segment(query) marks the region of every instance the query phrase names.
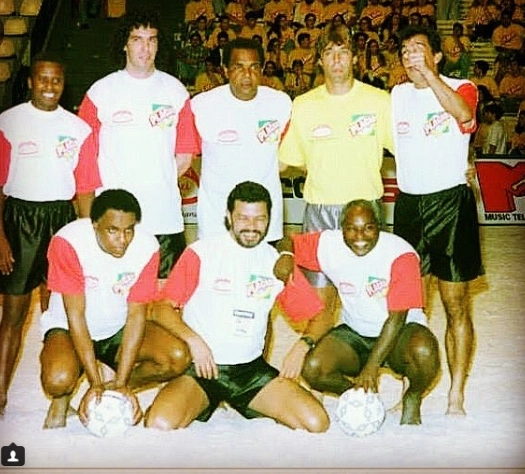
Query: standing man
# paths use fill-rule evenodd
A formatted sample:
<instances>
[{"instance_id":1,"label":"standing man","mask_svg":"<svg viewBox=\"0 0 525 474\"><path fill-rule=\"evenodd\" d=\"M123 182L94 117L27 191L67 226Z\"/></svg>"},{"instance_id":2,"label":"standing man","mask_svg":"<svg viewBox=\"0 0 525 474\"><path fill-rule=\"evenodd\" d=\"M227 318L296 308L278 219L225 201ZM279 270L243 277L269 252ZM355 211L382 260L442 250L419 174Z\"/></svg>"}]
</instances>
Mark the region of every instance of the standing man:
<instances>
[{"instance_id":1,"label":"standing man","mask_svg":"<svg viewBox=\"0 0 525 474\"><path fill-rule=\"evenodd\" d=\"M242 182L233 189L227 198L226 227L228 231L215 237L201 239L189 246L171 273L163 289L164 303L161 307L170 323L171 331L186 342L191 353L193 363L183 376L169 383L159 392L146 416L145 426L166 430L186 427L194 420L207 421L221 401L226 401L246 418L269 417L293 429L304 429L314 433L328 430L329 421L327 413L315 397L293 380L279 376L279 372L263 359L263 350L270 311L277 297L281 298L292 285L283 290L283 284L274 274L273 269L278 256L277 251L264 241L270 220L272 203L268 191L258 183Z\"/></svg>"},{"instance_id":2,"label":"standing man","mask_svg":"<svg viewBox=\"0 0 525 474\"><path fill-rule=\"evenodd\" d=\"M317 334L305 334L299 341L307 358L303 366L295 366L288 356L283 362L282 375L294 378L302 373L307 382L316 390L339 394L353 387L378 392L380 367L387 365L396 373L407 378L410 384L403 397L401 424L421 424L420 406L423 396L434 380L439 370L439 348L437 340L427 327L426 318L422 311L423 295L418 256L414 249L400 237L380 230L380 216L370 201L356 200L345 205L341 217L341 230L328 230L292 236L296 265L322 272L334 283L342 302L342 323L331 330L318 341Z\"/></svg>"},{"instance_id":3,"label":"standing man","mask_svg":"<svg viewBox=\"0 0 525 474\"><path fill-rule=\"evenodd\" d=\"M186 345L152 321L146 321L147 304L155 297L159 257L159 245L155 238L144 230L136 227L141 218L140 204L131 193L118 189L103 191L93 202L90 219L80 219L64 227L52 238L49 250L49 286L52 291L49 309L42 315L41 322L44 344L41 354L41 379L44 391L52 399L44 427L53 428L65 426L70 401L81 374L85 371L90 387L80 402L79 416L83 424L87 422L87 408L92 398L99 398L105 389L116 390L128 398L135 408L134 424L141 419L141 411L137 400L131 389L147 383L166 381L184 371L190 361ZM97 361L105 363L117 373L115 379L107 384L101 377Z\"/></svg>"},{"instance_id":4,"label":"standing man","mask_svg":"<svg viewBox=\"0 0 525 474\"><path fill-rule=\"evenodd\" d=\"M342 209L347 202L356 199L365 199L373 201L375 208L380 212L383 189L381 170L384 147L392 151L391 103L388 93L354 79L352 69L353 61L351 39L331 29L325 34L321 35L316 44L318 58L324 72L326 83L296 98L293 103L290 125L279 150L279 160L286 165L299 167L306 170L304 197L306 204L303 222L303 233L338 228ZM325 313L310 322L307 331L318 338L333 326L334 303L337 293L331 282L321 272L307 272L307 276L325 303ZM296 344L291 351L297 350L298 359L304 358L302 344Z\"/></svg>"},{"instance_id":5,"label":"standing man","mask_svg":"<svg viewBox=\"0 0 525 474\"><path fill-rule=\"evenodd\" d=\"M477 88L469 81L445 77L438 74L438 65L442 57L440 36L433 30L417 27L409 27L400 36L400 54L410 82L394 87L392 93L397 175L400 193L397 197L394 214L394 232L409 242L419 252L426 289L432 275L437 276L439 292L446 312L447 322L445 341L451 384L448 399L447 414L464 415L464 390L474 351L474 329L470 311L469 282L483 273L475 198L472 189L467 185L468 151L470 135L476 128Z\"/></svg>"},{"instance_id":6,"label":"standing man","mask_svg":"<svg viewBox=\"0 0 525 474\"><path fill-rule=\"evenodd\" d=\"M202 164L197 207L199 238L206 237L224 233L223 213L229 193L237 183L248 180L261 184L269 190L273 204L270 226L267 237L268 241L276 241L282 237L283 215L283 202L277 151L283 133L288 123L291 109L291 100L285 93L265 86L260 86L264 53L260 44L252 39L239 38L225 45L223 60L229 83L193 97L191 105L199 140L202 144Z\"/></svg>"},{"instance_id":7,"label":"standing man","mask_svg":"<svg viewBox=\"0 0 525 474\"><path fill-rule=\"evenodd\" d=\"M139 200L143 213L142 226L159 240L161 252L159 278L165 278L185 246L181 198L177 180L190 166L194 147L185 141L185 129L192 122L188 93L179 80L155 68L155 61L161 39L158 14L147 10L140 10L127 16L115 37L115 54L121 59L125 59L125 69L114 72L94 83L88 91L80 107L79 116L85 119L93 128L94 137L90 144L92 153L98 157L103 189L120 188L128 190Z\"/></svg>"},{"instance_id":8,"label":"standing man","mask_svg":"<svg viewBox=\"0 0 525 474\"><path fill-rule=\"evenodd\" d=\"M0 326L0 416L4 414L7 401L7 394L20 348L23 329L29 310L32 291L46 282L48 264L46 254L51 236L63 226L76 218L72 200L76 194L80 216L88 215L94 191L101 184L95 157L81 152L91 131L85 122L58 105L64 89L65 70L60 58L52 53L40 53L33 58L27 85L31 91L31 100L5 111L0 118L0 292L3 296L2 320ZM41 304L43 311L47 306L47 296L44 288Z\"/></svg>"}]
</instances>

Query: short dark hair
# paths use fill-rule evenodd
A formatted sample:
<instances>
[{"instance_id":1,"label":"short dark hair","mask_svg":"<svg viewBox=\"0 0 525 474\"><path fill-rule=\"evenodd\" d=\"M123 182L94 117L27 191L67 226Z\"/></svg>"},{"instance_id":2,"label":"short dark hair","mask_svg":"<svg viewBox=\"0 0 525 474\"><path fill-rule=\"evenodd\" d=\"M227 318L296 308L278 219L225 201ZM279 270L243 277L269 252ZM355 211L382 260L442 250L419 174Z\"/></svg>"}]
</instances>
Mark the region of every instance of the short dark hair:
<instances>
[{"instance_id":1,"label":"short dark hair","mask_svg":"<svg viewBox=\"0 0 525 474\"><path fill-rule=\"evenodd\" d=\"M41 51L34 55L31 60L30 74L33 75L36 64L40 62L47 62L59 64L64 72L65 74L65 66L63 58L61 54L55 51Z\"/></svg>"},{"instance_id":2,"label":"short dark hair","mask_svg":"<svg viewBox=\"0 0 525 474\"><path fill-rule=\"evenodd\" d=\"M164 67L168 65L168 55L169 49L167 40L161 28L161 23L159 11L144 8L140 8L125 15L119 19L119 24L113 35L110 46L110 54L112 59L120 70L126 66L126 54L124 49L129 39L130 33L134 30L140 28L153 28L157 30L158 49L155 61L156 65L160 67Z\"/></svg>"},{"instance_id":3,"label":"short dark hair","mask_svg":"<svg viewBox=\"0 0 525 474\"><path fill-rule=\"evenodd\" d=\"M133 213L138 223L141 219L141 208L139 202L133 194L123 189L109 189L104 191L94 199L91 207L90 216L92 222L97 222L107 211L111 209L128 213Z\"/></svg>"},{"instance_id":4,"label":"short dark hair","mask_svg":"<svg viewBox=\"0 0 525 474\"><path fill-rule=\"evenodd\" d=\"M399 33L399 52L400 56L403 47L403 43L408 40L415 36L420 35L425 36L428 40L429 44L431 48L432 54L436 54L442 52L441 43L441 39L439 33L435 29L431 29L423 26L417 25L410 25L402 29Z\"/></svg>"},{"instance_id":5,"label":"short dark hair","mask_svg":"<svg viewBox=\"0 0 525 474\"><path fill-rule=\"evenodd\" d=\"M230 193L227 199L227 210L231 213L234 209L236 200L247 203L253 203L262 202L266 203L268 214L271 215L272 203L270 195L267 189L259 183L249 181L245 181L236 185Z\"/></svg>"},{"instance_id":6,"label":"short dark hair","mask_svg":"<svg viewBox=\"0 0 525 474\"><path fill-rule=\"evenodd\" d=\"M372 213L375 223L379 226L381 226L382 217L379 214L379 209L376 205L375 207L372 202L364 199L357 199L347 203L343 208L340 217L340 226L343 227L346 223L347 214L351 208L356 207L364 207L370 209Z\"/></svg>"},{"instance_id":7,"label":"short dark hair","mask_svg":"<svg viewBox=\"0 0 525 474\"><path fill-rule=\"evenodd\" d=\"M488 71L490 67L490 63L485 60L477 60L474 62L474 66L478 67L482 72L485 75Z\"/></svg>"},{"instance_id":8,"label":"short dark hair","mask_svg":"<svg viewBox=\"0 0 525 474\"><path fill-rule=\"evenodd\" d=\"M300 33L297 38L298 43L301 43L303 40L308 39L308 40L311 39L311 35L309 33L303 32L304 33Z\"/></svg>"},{"instance_id":9,"label":"short dark hair","mask_svg":"<svg viewBox=\"0 0 525 474\"><path fill-rule=\"evenodd\" d=\"M496 120L500 120L504 114L504 109L497 103L493 102L486 105L483 110L484 113L491 113L495 115L496 119Z\"/></svg>"},{"instance_id":10,"label":"short dark hair","mask_svg":"<svg viewBox=\"0 0 525 474\"><path fill-rule=\"evenodd\" d=\"M237 38L227 43L224 49L223 56L223 63L229 68L233 50L238 49L243 49L252 50L256 51L261 67L264 63L265 56L264 51L260 43L252 39L244 38Z\"/></svg>"},{"instance_id":11,"label":"short dark hair","mask_svg":"<svg viewBox=\"0 0 525 474\"><path fill-rule=\"evenodd\" d=\"M313 18L315 20L317 19L316 15L313 13L310 13L306 14L304 18L306 22L309 18Z\"/></svg>"}]
</instances>

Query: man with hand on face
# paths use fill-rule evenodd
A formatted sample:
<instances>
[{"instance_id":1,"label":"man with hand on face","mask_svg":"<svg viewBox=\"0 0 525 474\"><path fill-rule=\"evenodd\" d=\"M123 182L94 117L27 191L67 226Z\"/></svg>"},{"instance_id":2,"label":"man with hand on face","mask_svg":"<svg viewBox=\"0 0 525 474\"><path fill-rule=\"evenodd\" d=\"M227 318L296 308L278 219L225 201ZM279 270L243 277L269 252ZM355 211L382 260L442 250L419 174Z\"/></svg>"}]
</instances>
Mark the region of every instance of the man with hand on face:
<instances>
[{"instance_id":1,"label":"man with hand on face","mask_svg":"<svg viewBox=\"0 0 525 474\"><path fill-rule=\"evenodd\" d=\"M191 108L194 115L196 139L202 143L202 162L197 209L199 239L223 233L222 217L228 194L237 183L248 180L261 184L269 190L273 205L267 241L276 241L282 237L283 215L283 202L277 150L288 122L291 108L291 100L285 93L265 86L260 86L264 53L260 44L251 39L239 38L225 45L223 59L229 83L194 97L191 102Z\"/></svg>"},{"instance_id":2,"label":"man with hand on face","mask_svg":"<svg viewBox=\"0 0 525 474\"><path fill-rule=\"evenodd\" d=\"M143 216L141 226L156 236L160 244L161 258L158 278L165 278L186 245L180 195L177 180L191 165L192 153L197 149L196 144L188 142L186 130L191 126L191 113L188 93L179 80L156 68L156 57L160 47L164 45L159 27L160 21L158 12L139 10L124 17L123 21L114 38L113 51L117 61L124 64L124 68L110 74L94 83L88 91L80 107L79 115L92 126L94 133L89 149L98 159L103 189L122 188L134 194L141 205Z\"/></svg>"},{"instance_id":3,"label":"man with hand on face","mask_svg":"<svg viewBox=\"0 0 525 474\"><path fill-rule=\"evenodd\" d=\"M156 295L159 254L159 245L154 237L137 226L141 219L140 205L134 196L125 190L105 190L96 197L91 208L91 219L80 219L62 228L52 239L49 249L49 287L52 291L49 309L42 315L41 322L44 344L41 354L41 381L45 393L52 399L44 425L45 429L65 426L70 401L82 373L86 372L89 388L81 400L78 412L80 420L85 424L88 417L87 408L92 400L100 398L104 390L111 389L124 394L134 406L134 424L141 419L141 410L132 389L147 384L166 381L182 373L190 362L186 345L154 322L146 320L147 305ZM117 372L114 380L105 382L99 370L98 360Z\"/></svg>"},{"instance_id":4,"label":"man with hand on face","mask_svg":"<svg viewBox=\"0 0 525 474\"><path fill-rule=\"evenodd\" d=\"M266 336L269 314L276 299L283 300L294 288L288 285L283 291L283 283L274 275L273 268L278 256L277 251L264 241L269 226L272 204L268 191L258 183L242 182L233 189L227 199L226 227L228 231L218 236L198 240L187 248L171 273L162 291L163 303L161 308L170 324L171 331L186 342L192 355L193 364L183 376L167 384L158 394L146 415L145 426L165 430L187 427L195 419L207 421L220 402L224 401L247 418L265 416L294 429L303 429L313 432L323 432L328 428L329 420L325 410L315 397L293 380L279 376L279 372L265 361L262 354ZM303 306L310 311L312 301L305 301Z\"/></svg>"},{"instance_id":5,"label":"man with hand on face","mask_svg":"<svg viewBox=\"0 0 525 474\"><path fill-rule=\"evenodd\" d=\"M401 193L397 196L394 212L394 232L410 243L421 257L421 268L427 290L431 275L437 276L439 292L447 317L445 341L448 364L451 377L447 414L464 415L464 390L474 351L474 328L470 311L469 282L483 273L475 196L467 182L468 158L470 134L476 130L477 87L469 81L451 78L438 74L438 65L442 58L440 37L436 31L420 27L407 27L400 35L400 56L410 82L396 86L392 91L393 117L397 182Z\"/></svg>"},{"instance_id":6,"label":"man with hand on face","mask_svg":"<svg viewBox=\"0 0 525 474\"><path fill-rule=\"evenodd\" d=\"M52 52L36 54L32 61L28 83L32 100L9 109L0 115L0 292L3 296L2 313L0 328L0 416L4 414L7 401L7 394L21 344L23 329L30 308L31 292L41 285L41 310L47 309L47 291L45 287L48 266L46 253L52 235L63 226L76 218L72 200L76 195L80 217L88 216L95 189L101 184L95 156L84 153L86 140L92 131L85 122L58 105L64 89L65 70L61 59Z\"/></svg>"},{"instance_id":7,"label":"man with hand on face","mask_svg":"<svg viewBox=\"0 0 525 474\"><path fill-rule=\"evenodd\" d=\"M341 229L292 235L295 263L304 268L322 272L334 284L342 303L342 323L319 338L318 334L306 332L297 344L303 356L299 364L288 355L283 362L282 375L294 378L301 373L310 386L316 390L339 394L353 387L378 392L380 367L387 366L396 373L407 378L409 385L403 397L401 424L421 424L420 407L423 395L433 382L439 370L439 355L438 342L427 326L425 315L422 311L423 297L418 256L412 247L398 236L380 230L380 218L376 209L370 201L356 200L345 205L341 214ZM292 251L289 239L280 243ZM283 268L285 278L292 270Z\"/></svg>"}]
</instances>

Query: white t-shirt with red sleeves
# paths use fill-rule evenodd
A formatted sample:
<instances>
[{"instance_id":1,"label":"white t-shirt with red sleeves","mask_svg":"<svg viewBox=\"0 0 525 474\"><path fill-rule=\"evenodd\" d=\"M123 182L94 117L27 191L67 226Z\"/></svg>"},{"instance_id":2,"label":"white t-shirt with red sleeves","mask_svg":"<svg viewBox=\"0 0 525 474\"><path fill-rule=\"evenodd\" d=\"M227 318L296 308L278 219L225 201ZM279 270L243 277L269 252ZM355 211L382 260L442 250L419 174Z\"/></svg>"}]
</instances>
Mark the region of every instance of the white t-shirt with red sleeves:
<instances>
[{"instance_id":1,"label":"white t-shirt with red sleeves","mask_svg":"<svg viewBox=\"0 0 525 474\"><path fill-rule=\"evenodd\" d=\"M198 230L200 238L218 235L224 232L224 220L228 195L237 184L244 181L253 181L265 186L271 195L272 207L270 225L266 241L273 241L282 238L283 214L283 201L277 152L283 134L287 126L291 111L291 100L285 93L263 86L259 86L256 97L248 101L237 99L232 93L228 84L198 95L192 99L191 106L195 119L195 124L202 143L202 161L197 208Z\"/></svg>"},{"instance_id":2,"label":"white t-shirt with red sleeves","mask_svg":"<svg viewBox=\"0 0 525 474\"><path fill-rule=\"evenodd\" d=\"M156 294L159 259L159 244L154 236L136 227L134 237L122 258L117 258L103 251L98 244L94 228L90 219L86 218L77 220L60 229L52 239L48 251L49 268L48 279L48 288L52 291L48 310L43 313L41 319L42 336L51 328L69 328L63 301L62 294L85 294L85 319L92 340L101 340L109 338L124 327L128 313L128 302L145 303L152 301Z\"/></svg>"},{"instance_id":3,"label":"white t-shirt with red sleeves","mask_svg":"<svg viewBox=\"0 0 525 474\"><path fill-rule=\"evenodd\" d=\"M217 364L236 364L245 363L253 360L262 354L267 326L268 316L276 298L283 288L283 283L274 276L273 267L278 257L277 251L268 244L262 243L252 248L246 248L239 245L227 231L220 236L199 240L190 245L184 252L170 274L162 291L162 296L178 305L184 305L183 321L194 331L200 335L209 347Z\"/></svg>"},{"instance_id":4,"label":"white t-shirt with red sleeves","mask_svg":"<svg viewBox=\"0 0 525 474\"><path fill-rule=\"evenodd\" d=\"M427 194L444 190L466 183L466 171L468 167L468 148L470 136L477 126L474 119L467 129L459 125L451 114L445 111L430 87L419 89L411 83L405 83L392 88L392 102L397 182L401 191L411 194ZM477 87L469 81L439 76L443 81L462 96L471 108L474 118L477 102Z\"/></svg>"},{"instance_id":5,"label":"white t-shirt with red sleeves","mask_svg":"<svg viewBox=\"0 0 525 474\"><path fill-rule=\"evenodd\" d=\"M88 91L79 110L79 115L92 125L96 138L92 150L98 157L103 189L122 188L134 194L141 206L143 218L141 224L147 231L157 235L183 232L183 220L181 206L181 196L178 186L175 152L184 152L178 148L181 138L181 116L186 108L189 112L189 94L177 79L164 72L156 70L148 78L134 78L125 69L110 74L94 83Z\"/></svg>"},{"instance_id":6,"label":"white t-shirt with red sleeves","mask_svg":"<svg viewBox=\"0 0 525 474\"><path fill-rule=\"evenodd\" d=\"M101 184L95 157L87 155L80 159L80 151L91 131L89 125L73 114L60 107L52 111L45 111L38 109L30 102L26 102L9 109L0 115L0 185L5 195L28 201L39 202L61 200L71 200L76 193L92 192Z\"/></svg>"},{"instance_id":7,"label":"white t-shirt with red sleeves","mask_svg":"<svg viewBox=\"0 0 525 474\"><path fill-rule=\"evenodd\" d=\"M342 303L342 318L344 323L363 336L370 337L378 337L391 311L409 310L406 322L416 322L426 325L426 318L421 309L423 305L423 295L418 255L408 243L396 235L386 232L381 232L376 245L369 253L363 256L358 256L346 246L341 230L328 230L318 233L293 235L295 259L297 264L312 271L321 271L332 281L338 292Z\"/></svg>"}]
</instances>

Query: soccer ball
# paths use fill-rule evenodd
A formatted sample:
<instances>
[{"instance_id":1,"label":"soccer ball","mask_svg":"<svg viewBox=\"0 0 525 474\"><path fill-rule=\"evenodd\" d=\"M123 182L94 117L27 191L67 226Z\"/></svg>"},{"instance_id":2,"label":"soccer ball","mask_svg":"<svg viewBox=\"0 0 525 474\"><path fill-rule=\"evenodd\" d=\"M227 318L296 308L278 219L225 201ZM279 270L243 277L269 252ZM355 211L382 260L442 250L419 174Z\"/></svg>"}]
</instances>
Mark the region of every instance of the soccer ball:
<instances>
[{"instance_id":1,"label":"soccer ball","mask_svg":"<svg viewBox=\"0 0 525 474\"><path fill-rule=\"evenodd\" d=\"M341 394L338 401L335 412L335 419L346 434L355 437L363 437L371 434L377 431L385 420L385 408L377 393L371 392L365 392L363 388L357 389L350 389Z\"/></svg>"},{"instance_id":2,"label":"soccer ball","mask_svg":"<svg viewBox=\"0 0 525 474\"><path fill-rule=\"evenodd\" d=\"M133 422L133 405L124 395L116 391L110 390L105 390L101 396L100 403L96 404L96 399L92 399L87 407L88 415L88 420L86 427L91 433L99 437L111 437L124 434Z\"/></svg>"}]
</instances>

